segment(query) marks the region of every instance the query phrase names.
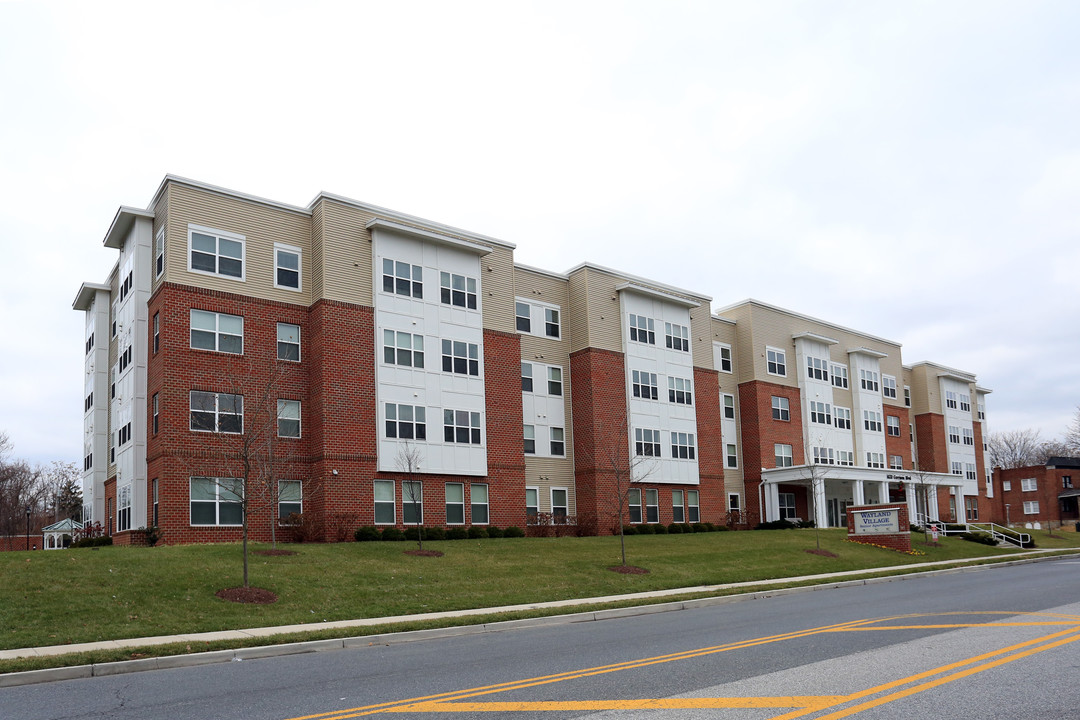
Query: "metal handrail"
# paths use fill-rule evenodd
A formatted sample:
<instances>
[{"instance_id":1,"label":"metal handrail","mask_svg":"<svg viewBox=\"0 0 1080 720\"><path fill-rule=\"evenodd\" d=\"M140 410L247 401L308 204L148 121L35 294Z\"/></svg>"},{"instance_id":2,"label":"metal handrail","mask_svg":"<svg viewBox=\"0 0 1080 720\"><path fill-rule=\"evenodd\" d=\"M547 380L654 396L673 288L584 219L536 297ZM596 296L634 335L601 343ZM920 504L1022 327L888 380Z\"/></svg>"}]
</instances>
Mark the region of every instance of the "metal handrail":
<instances>
[{"instance_id":1,"label":"metal handrail","mask_svg":"<svg viewBox=\"0 0 1080 720\"><path fill-rule=\"evenodd\" d=\"M923 526L938 525L939 533L945 535L969 532L973 529L990 534L997 542L1004 541L1022 548L1031 542L1030 534L1017 531L1007 527L992 522L986 523L946 522L931 517L924 513L917 513L917 519Z\"/></svg>"},{"instance_id":2,"label":"metal handrail","mask_svg":"<svg viewBox=\"0 0 1080 720\"><path fill-rule=\"evenodd\" d=\"M988 523L980 523L980 525L987 525L988 529L975 525L974 527L983 532L987 532L998 541L1002 540L1021 547L1028 545L1031 541L1031 534L1019 532L992 522Z\"/></svg>"}]
</instances>

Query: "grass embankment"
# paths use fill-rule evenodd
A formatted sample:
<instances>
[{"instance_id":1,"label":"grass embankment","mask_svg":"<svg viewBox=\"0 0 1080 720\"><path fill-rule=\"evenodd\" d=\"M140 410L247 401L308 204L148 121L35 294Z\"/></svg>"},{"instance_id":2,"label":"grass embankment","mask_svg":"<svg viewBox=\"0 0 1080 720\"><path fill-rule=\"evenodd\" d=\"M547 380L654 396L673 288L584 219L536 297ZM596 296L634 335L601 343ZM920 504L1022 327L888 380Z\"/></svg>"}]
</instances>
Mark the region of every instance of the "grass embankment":
<instances>
[{"instance_id":1,"label":"grass embankment","mask_svg":"<svg viewBox=\"0 0 1080 720\"><path fill-rule=\"evenodd\" d=\"M0 554L0 649L444 611L768 579L963 558L1009 556L1015 552L944 537L938 547L924 546L921 533L912 536L912 546L926 555L912 556L847 542L844 530L820 530L822 548L838 555L834 558L804 552L816 546L813 529L626 537L629 562L650 570L646 575L624 575L606 569L619 563L618 538L504 539L433 542L424 545L444 552L444 557L414 557L403 554L413 543L389 542L293 545L296 556L252 556L251 584L277 592L280 601L271 605L238 605L217 599L215 591L239 584L241 555L237 544L146 548L111 547L53 552ZM1040 548L1080 546L1080 535L1034 533ZM337 637L362 633L335 631ZM16 669L4 662L0 672ZM153 654L170 654L163 647Z\"/></svg>"}]
</instances>

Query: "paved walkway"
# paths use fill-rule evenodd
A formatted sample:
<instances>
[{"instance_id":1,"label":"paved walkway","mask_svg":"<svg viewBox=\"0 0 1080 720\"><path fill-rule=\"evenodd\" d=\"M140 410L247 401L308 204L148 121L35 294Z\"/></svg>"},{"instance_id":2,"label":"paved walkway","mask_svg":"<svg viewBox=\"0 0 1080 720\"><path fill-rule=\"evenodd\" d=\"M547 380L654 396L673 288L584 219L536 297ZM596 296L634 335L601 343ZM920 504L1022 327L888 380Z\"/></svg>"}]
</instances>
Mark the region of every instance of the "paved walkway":
<instances>
[{"instance_id":1,"label":"paved walkway","mask_svg":"<svg viewBox=\"0 0 1080 720\"><path fill-rule=\"evenodd\" d=\"M809 582L818 585L855 580L864 575L895 571L932 570L937 567L962 563L977 563L988 558L973 558L864 569L841 572L714 585L679 588L629 594L429 613L234 630L147 637L7 650L0 651L0 660L58 655L99 650L140 648L172 643L201 643L225 640L237 640L304 632L379 626L399 623L458 618L552 608L573 608L588 605L639 600L652 600L681 595L708 593L741 588L765 588L771 586ZM605 617L678 609L671 607L657 608L653 605L602 611ZM1017 553L1013 557L1030 561L1055 550L1037 550ZM248 648L266 656L270 647ZM897 580L896 576L880 578L884 581ZM727 601L741 596L725 596L722 600ZM694 600L679 606L690 606ZM763 594L776 594L774 589ZM357 639L370 640L369 635ZM341 640L327 641L340 644Z\"/></svg>"}]
</instances>

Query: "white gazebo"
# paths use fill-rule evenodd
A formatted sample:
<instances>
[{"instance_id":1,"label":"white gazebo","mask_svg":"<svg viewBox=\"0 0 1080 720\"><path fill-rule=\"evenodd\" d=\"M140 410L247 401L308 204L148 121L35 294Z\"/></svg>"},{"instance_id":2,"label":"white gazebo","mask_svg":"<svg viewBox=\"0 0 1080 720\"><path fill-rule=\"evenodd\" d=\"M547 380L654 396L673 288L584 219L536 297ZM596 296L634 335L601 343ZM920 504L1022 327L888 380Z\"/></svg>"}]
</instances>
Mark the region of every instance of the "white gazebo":
<instances>
[{"instance_id":1,"label":"white gazebo","mask_svg":"<svg viewBox=\"0 0 1080 720\"><path fill-rule=\"evenodd\" d=\"M47 550L64 548L64 536L73 537L75 532L83 529L83 524L70 518L68 518L42 528L44 539L43 548Z\"/></svg>"}]
</instances>

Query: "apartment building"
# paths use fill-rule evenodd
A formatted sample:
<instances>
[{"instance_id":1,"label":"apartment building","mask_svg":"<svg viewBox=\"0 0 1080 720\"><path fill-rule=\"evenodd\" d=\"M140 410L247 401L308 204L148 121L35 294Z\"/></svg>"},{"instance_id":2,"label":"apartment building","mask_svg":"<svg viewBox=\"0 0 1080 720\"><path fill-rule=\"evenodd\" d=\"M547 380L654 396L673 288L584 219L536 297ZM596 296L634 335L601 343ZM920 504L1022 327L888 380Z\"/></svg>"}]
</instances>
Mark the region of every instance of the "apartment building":
<instances>
[{"instance_id":1,"label":"apartment building","mask_svg":"<svg viewBox=\"0 0 1080 720\"><path fill-rule=\"evenodd\" d=\"M146 209L120 207L103 242L120 257L106 282L82 284L73 306L85 314L84 491L87 514L123 542L135 539L134 530L155 524L169 543L237 540L246 497L250 532L265 539L296 514L317 520L326 539L346 538L356 526L572 524L585 533L609 533L621 523L709 522L748 527L763 519L814 518L822 525L841 526L847 505L902 499L934 516L979 506L980 488L967 474L969 463L982 478L981 429L984 396L971 375L927 363L904 367L899 344L751 300L713 312L709 296L588 262L561 273L516 264L512 243L326 193L300 208L185 179L167 175Z\"/></svg>"},{"instance_id":2,"label":"apartment building","mask_svg":"<svg viewBox=\"0 0 1080 720\"><path fill-rule=\"evenodd\" d=\"M996 495L992 501L992 520L996 523L1039 528L1049 525L1056 526L1076 523L1080 518L1078 503L1080 496L1080 458L1068 457L1050 457L1044 465L1008 469L998 468L994 470L993 483Z\"/></svg>"}]
</instances>

